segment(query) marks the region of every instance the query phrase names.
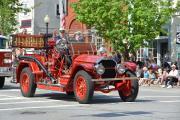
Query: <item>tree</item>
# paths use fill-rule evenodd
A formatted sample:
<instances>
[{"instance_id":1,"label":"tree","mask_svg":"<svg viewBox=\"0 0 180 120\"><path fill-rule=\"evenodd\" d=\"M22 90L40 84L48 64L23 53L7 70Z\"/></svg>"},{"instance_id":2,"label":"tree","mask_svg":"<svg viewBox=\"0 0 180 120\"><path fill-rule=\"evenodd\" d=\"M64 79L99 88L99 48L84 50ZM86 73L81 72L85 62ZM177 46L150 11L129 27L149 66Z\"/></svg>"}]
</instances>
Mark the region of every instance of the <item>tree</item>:
<instances>
[{"instance_id":1,"label":"tree","mask_svg":"<svg viewBox=\"0 0 180 120\"><path fill-rule=\"evenodd\" d=\"M137 50L144 45L144 41L151 41L159 35L159 33L163 31L162 26L166 24L171 17L171 15L175 13L178 9L179 4L178 2L178 6L173 8L173 3L169 0L170 1L164 0L78 0L78 2L73 3L72 6L77 16L76 17L79 21L86 24L87 26L96 28L100 36L101 36L107 40L110 40L115 50L119 50L123 55L125 59L129 59L128 56L129 51L135 55Z\"/></svg>"},{"instance_id":2,"label":"tree","mask_svg":"<svg viewBox=\"0 0 180 120\"><path fill-rule=\"evenodd\" d=\"M16 19L17 13L24 10L27 11L27 9L23 9L22 4L18 1L20 0L1 0L0 3L0 30L4 35L8 35L9 34L15 30L15 26L17 25L17 21Z\"/></svg>"}]
</instances>

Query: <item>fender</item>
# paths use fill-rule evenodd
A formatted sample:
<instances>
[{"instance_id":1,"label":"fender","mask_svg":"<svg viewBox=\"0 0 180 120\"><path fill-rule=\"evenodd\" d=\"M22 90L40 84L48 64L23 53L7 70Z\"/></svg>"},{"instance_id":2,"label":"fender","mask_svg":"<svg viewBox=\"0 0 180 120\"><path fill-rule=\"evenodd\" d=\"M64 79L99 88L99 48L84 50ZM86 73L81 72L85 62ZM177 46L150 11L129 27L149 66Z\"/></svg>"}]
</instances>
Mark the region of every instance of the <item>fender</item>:
<instances>
[{"instance_id":1,"label":"fender","mask_svg":"<svg viewBox=\"0 0 180 120\"><path fill-rule=\"evenodd\" d=\"M70 75L72 76L70 77L74 77L77 72L77 71L82 70L84 70L90 74L93 74L91 73L95 70L93 70L94 66L92 63L82 63L74 62L74 64L73 64L71 73L74 73Z\"/></svg>"},{"instance_id":2,"label":"fender","mask_svg":"<svg viewBox=\"0 0 180 120\"><path fill-rule=\"evenodd\" d=\"M34 62L26 61L20 61L18 67L16 69L16 82L19 83L20 81L20 77L21 71L24 69L22 68L29 67L32 71L33 73L39 71L40 71L40 69L38 65Z\"/></svg>"}]
</instances>

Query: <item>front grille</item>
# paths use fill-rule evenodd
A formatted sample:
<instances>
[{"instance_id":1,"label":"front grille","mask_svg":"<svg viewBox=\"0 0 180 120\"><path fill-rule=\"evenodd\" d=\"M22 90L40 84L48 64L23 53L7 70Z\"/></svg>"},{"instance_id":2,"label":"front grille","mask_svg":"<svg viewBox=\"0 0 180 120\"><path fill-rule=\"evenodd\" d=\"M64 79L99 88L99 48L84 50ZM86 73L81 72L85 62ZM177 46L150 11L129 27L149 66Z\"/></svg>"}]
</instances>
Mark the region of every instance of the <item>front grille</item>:
<instances>
[{"instance_id":1,"label":"front grille","mask_svg":"<svg viewBox=\"0 0 180 120\"><path fill-rule=\"evenodd\" d=\"M116 72L115 68L116 66L116 62L112 60L102 60L98 62L98 64L102 64L105 68L105 70L104 75L103 73L101 77L104 78L114 78L116 76Z\"/></svg>"}]
</instances>

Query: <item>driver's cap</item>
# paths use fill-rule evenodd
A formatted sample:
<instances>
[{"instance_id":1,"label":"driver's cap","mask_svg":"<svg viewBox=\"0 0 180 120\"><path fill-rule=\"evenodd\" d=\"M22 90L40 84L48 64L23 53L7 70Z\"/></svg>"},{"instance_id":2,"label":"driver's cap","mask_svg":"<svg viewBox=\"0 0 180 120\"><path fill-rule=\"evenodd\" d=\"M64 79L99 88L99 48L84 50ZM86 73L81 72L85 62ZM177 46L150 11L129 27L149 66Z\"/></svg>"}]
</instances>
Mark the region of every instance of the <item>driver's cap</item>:
<instances>
[{"instance_id":1,"label":"driver's cap","mask_svg":"<svg viewBox=\"0 0 180 120\"><path fill-rule=\"evenodd\" d=\"M64 28L60 28L59 30L60 32L64 32L66 30Z\"/></svg>"}]
</instances>

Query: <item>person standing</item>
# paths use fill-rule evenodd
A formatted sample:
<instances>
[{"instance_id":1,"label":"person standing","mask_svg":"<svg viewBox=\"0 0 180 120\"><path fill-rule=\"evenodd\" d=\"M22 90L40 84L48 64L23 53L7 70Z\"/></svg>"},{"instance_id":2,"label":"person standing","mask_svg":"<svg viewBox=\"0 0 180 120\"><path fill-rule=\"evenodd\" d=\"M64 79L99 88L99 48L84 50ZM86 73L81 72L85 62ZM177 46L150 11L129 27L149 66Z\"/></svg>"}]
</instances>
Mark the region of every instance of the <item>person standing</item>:
<instances>
[{"instance_id":1,"label":"person standing","mask_svg":"<svg viewBox=\"0 0 180 120\"><path fill-rule=\"evenodd\" d=\"M121 54L117 51L115 51L112 57L115 62L116 60L116 63L121 63L121 58L122 58Z\"/></svg>"},{"instance_id":2,"label":"person standing","mask_svg":"<svg viewBox=\"0 0 180 120\"><path fill-rule=\"evenodd\" d=\"M57 40L61 39L61 35L60 37L58 30L56 28L53 32L53 40L57 41Z\"/></svg>"}]
</instances>

